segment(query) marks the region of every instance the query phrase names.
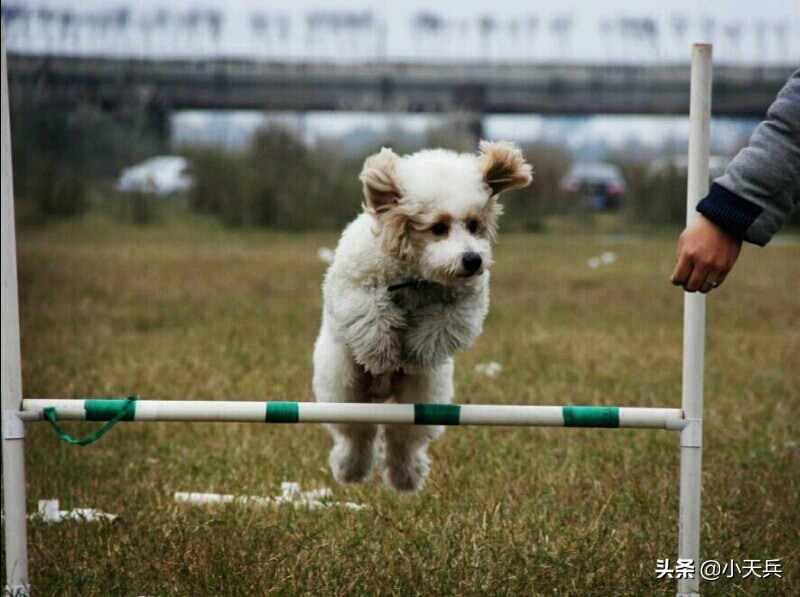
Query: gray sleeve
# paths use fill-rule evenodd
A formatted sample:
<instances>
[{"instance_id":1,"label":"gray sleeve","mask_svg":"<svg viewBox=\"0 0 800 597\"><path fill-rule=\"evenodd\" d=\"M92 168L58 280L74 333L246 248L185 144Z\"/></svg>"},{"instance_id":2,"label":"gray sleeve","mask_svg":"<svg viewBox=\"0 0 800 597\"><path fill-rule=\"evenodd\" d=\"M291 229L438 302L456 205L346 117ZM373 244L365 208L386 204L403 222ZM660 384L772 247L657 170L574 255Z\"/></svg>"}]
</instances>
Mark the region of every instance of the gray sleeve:
<instances>
[{"instance_id":1,"label":"gray sleeve","mask_svg":"<svg viewBox=\"0 0 800 597\"><path fill-rule=\"evenodd\" d=\"M698 211L731 233L755 244L764 245L788 220L796 204L800 203L800 70L796 70L791 76L767 112L767 119L758 126L747 147L741 150L728 167L724 175L713 182L709 195L698 204Z\"/></svg>"}]
</instances>

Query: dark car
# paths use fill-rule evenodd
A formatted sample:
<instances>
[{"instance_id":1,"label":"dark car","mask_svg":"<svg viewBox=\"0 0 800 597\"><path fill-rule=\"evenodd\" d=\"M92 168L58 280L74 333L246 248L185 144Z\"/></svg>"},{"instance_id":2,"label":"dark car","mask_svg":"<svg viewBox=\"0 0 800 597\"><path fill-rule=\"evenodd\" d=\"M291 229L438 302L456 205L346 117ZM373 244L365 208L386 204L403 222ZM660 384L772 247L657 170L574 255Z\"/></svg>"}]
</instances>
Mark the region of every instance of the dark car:
<instances>
[{"instance_id":1,"label":"dark car","mask_svg":"<svg viewBox=\"0 0 800 597\"><path fill-rule=\"evenodd\" d=\"M626 184L618 167L612 164L599 162L579 162L572 165L569 171L560 183L560 189L579 200L581 205L600 210L616 210L622 205L626 191Z\"/></svg>"}]
</instances>

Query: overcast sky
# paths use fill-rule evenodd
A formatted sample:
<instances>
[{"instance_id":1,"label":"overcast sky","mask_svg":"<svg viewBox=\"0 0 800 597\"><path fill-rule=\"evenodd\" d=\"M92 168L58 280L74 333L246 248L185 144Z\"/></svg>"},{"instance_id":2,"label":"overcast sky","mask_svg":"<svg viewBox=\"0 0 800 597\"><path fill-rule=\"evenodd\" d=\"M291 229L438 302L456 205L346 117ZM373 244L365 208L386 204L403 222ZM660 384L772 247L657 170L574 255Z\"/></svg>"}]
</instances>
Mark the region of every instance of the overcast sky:
<instances>
[{"instance_id":1,"label":"overcast sky","mask_svg":"<svg viewBox=\"0 0 800 597\"><path fill-rule=\"evenodd\" d=\"M222 36L212 41L205 29L182 35L168 28L150 36L126 37L111 33L104 40L83 35L61 36L56 20L48 33L34 28L23 41L19 31L9 31L9 45L16 50L26 43L33 48L49 44L49 51L71 43L70 52L149 54L314 57L349 59L369 58L464 59L619 62L685 61L692 41L715 41L715 58L720 62L773 63L800 63L800 0L602 0L539 0L533 3L516 0L438 0L406 0L399 2L320 0L191 0L170 2L161 0L3 0L4 8L14 4L30 7L68 8L77 14L129 6L135 24L147 13L166 8L174 14L185 13L193 8L217 8L224 16ZM306 14L316 11L371 11L380 25L369 34L332 36L321 34L312 40L306 24ZM255 38L250 18L255 12L272 17L287 16L290 24L289 39ZM422 34L411 27L412 17L421 11L438 15L451 25L439 33ZM658 29L657 41L630 30L626 36L618 28L619 18L654 20ZM478 18L491 15L497 27L491 40L481 35ZM682 37L673 26L675 16L688 18L688 31ZM552 24L561 17L569 17L567 31L560 36ZM531 18L537 18L535 27L530 27Z\"/></svg>"}]
</instances>

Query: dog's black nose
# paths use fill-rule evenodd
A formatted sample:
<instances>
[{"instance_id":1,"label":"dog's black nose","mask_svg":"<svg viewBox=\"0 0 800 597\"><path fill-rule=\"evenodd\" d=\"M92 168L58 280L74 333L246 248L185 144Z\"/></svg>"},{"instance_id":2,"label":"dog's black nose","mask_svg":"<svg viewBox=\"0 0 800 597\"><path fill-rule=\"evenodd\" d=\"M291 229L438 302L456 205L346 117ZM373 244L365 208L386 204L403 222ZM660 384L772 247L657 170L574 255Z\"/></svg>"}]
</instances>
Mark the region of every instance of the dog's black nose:
<instances>
[{"instance_id":1,"label":"dog's black nose","mask_svg":"<svg viewBox=\"0 0 800 597\"><path fill-rule=\"evenodd\" d=\"M482 263L482 259L480 255L474 252L469 251L462 255L462 263L465 270L467 274L471 275L478 271Z\"/></svg>"}]
</instances>

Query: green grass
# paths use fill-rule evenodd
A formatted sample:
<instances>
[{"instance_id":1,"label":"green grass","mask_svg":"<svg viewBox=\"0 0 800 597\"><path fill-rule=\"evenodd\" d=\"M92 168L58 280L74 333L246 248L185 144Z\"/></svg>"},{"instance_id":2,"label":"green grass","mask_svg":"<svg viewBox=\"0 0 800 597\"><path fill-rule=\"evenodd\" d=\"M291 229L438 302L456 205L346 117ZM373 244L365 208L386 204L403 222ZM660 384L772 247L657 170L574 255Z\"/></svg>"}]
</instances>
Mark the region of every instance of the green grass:
<instances>
[{"instance_id":1,"label":"green grass","mask_svg":"<svg viewBox=\"0 0 800 597\"><path fill-rule=\"evenodd\" d=\"M424 492L413 497L392 495L376 478L363 486L335 486L326 463L330 440L319 426L127 423L86 449L65 445L47 425L29 425L27 446L29 511L39 499L59 498L63 508L93 507L122 516L115 524L29 524L31 578L38 595L444 594L643 594L674 594L675 582L654 579L657 558L677 558L678 435L667 431L469 428L450 429L432 448L433 470ZM320 316L322 264L315 257L319 246L333 246L337 236L230 231L202 218L163 218L149 228L135 228L94 216L18 234L24 388L27 397L140 396L154 398L236 400L310 400L311 351ZM456 402L559 405L680 406L682 294L667 283L675 253L672 234L646 242L604 244L592 236L505 236L497 247L490 312L482 338L456 360ZM790 595L800 583L799 538L800 452L785 447L800 437L800 247L795 244L760 249L748 246L725 286L710 295L708 307L702 554L720 560L781 558L784 578L720 580L703 584L707 595ZM368 504L366 511L184 506L173 503L174 490L274 496L286 479L308 488L332 486L335 500ZM493 381L473 373L475 363L500 361L504 371ZM586 259L609 249L619 254L615 264L591 271ZM99 424L67 424L73 434L87 434Z\"/></svg>"}]
</instances>

